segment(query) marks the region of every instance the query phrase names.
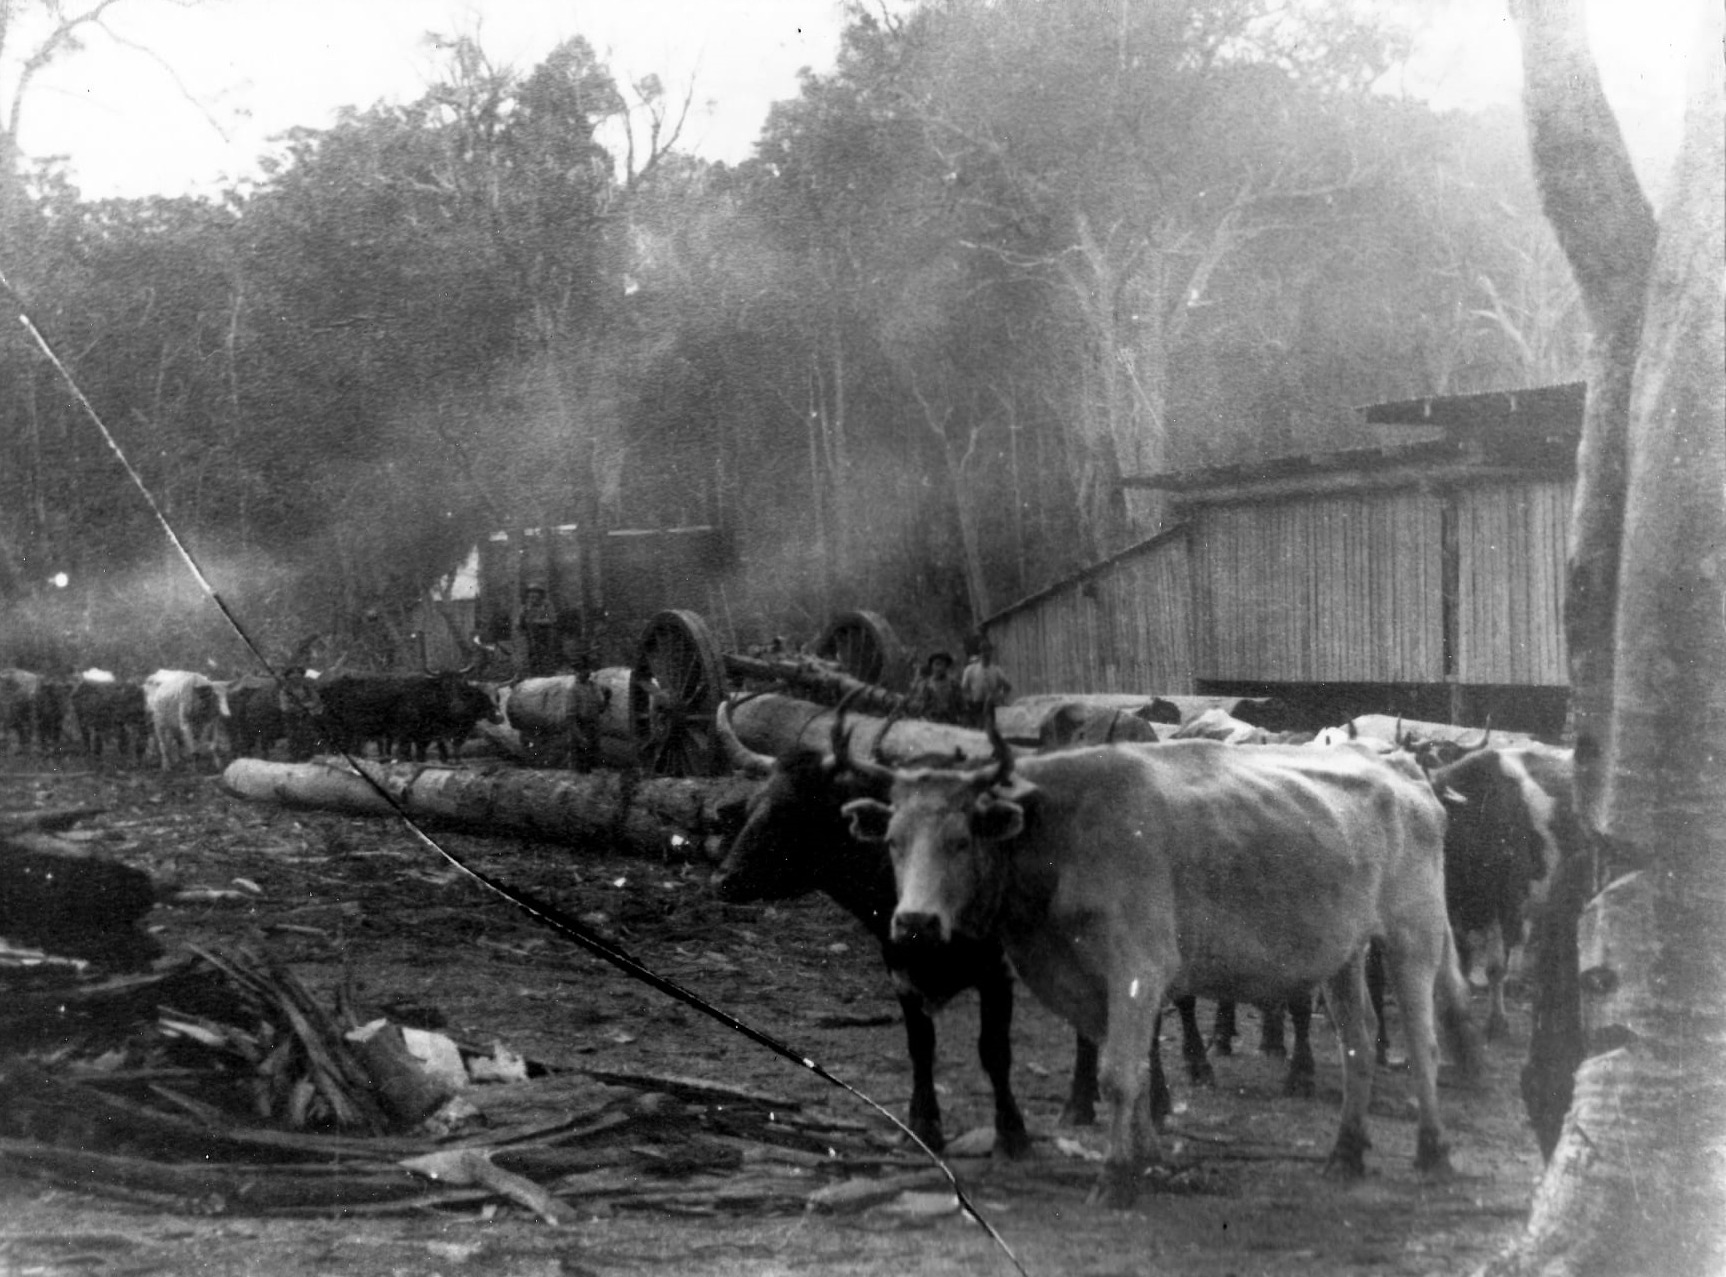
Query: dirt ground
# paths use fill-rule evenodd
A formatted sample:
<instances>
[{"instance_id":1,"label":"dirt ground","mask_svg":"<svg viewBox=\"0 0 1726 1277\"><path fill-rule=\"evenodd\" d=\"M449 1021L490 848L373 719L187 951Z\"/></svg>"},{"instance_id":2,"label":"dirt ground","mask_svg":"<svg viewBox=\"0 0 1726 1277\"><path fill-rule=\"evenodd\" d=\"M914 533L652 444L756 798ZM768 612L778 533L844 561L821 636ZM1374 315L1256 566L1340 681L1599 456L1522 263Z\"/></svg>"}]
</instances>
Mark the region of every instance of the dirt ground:
<instances>
[{"instance_id":1,"label":"dirt ground","mask_svg":"<svg viewBox=\"0 0 1726 1277\"><path fill-rule=\"evenodd\" d=\"M248 805L223 795L213 777L105 770L0 757L0 810L90 805L103 811L82 826L91 845L181 887L227 887L242 878L262 889L248 899L157 906L150 926L172 953L188 942L217 947L249 940L282 961L322 998L350 978L363 1007L409 1004L437 1009L457 1039L486 1046L496 1041L577 1079L595 1068L703 1078L781 1096L865 1133L887 1156L810 1166L811 1157L776 1169L811 1188L891 1174L878 1205L829 1212L790 1197L729 1199L710 1175L704 1193L659 1203L575 1198L575 1220L555 1228L508 1202L291 1218L164 1212L28 1177L0 1162L0 1275L51 1274L485 1274L489 1277L591 1274L1013 1274L1014 1262L964 1215L877 1115L840 1090L590 956L494 898L389 823ZM1037 1143L1032 1160L996 1166L987 1156L952 1156L958 1178L1029 1274L1450 1274L1473 1270L1513 1238L1524 1218L1541 1164L1517 1096L1517 1072L1527 1044L1528 1006L1512 998L1513 1038L1492 1046L1485 1092L1441 1091L1456 1173L1432 1182L1413 1172L1414 1122L1406 1073L1379 1071L1367 1178L1343 1185L1319 1174L1337 1122L1338 1071L1329 1027L1314 1024L1320 1067L1318 1100L1283 1098L1282 1061L1257 1054L1257 1013L1243 1010L1243 1044L1216 1063L1216 1089L1186 1086L1173 1031L1164 1040L1178 1105L1165 1137L1173 1169L1153 1175L1136 1211L1110 1214L1085 1204L1101 1133L1054 1130L1071 1063L1072 1035L1055 1016L1022 994L1014 1034L1016 1087ZM652 968L781 1039L902 1115L910 1082L892 989L872 944L851 919L823 900L731 907L712 899L697 868L617 858L605 846L569 847L452 835L448 845L486 871L544 896L598 928ZM991 1098L974 1056L976 1000L965 997L940 1017L940 1088L948 1137L988 1133Z\"/></svg>"}]
</instances>

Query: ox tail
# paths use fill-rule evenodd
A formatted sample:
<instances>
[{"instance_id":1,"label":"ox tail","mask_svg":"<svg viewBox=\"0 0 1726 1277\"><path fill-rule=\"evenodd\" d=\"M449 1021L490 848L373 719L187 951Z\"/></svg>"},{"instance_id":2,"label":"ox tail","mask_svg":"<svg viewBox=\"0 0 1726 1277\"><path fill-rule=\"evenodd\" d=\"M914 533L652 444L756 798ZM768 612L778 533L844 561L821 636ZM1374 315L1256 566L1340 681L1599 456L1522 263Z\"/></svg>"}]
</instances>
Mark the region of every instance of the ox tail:
<instances>
[{"instance_id":1,"label":"ox tail","mask_svg":"<svg viewBox=\"0 0 1726 1277\"><path fill-rule=\"evenodd\" d=\"M1462 973L1453 932L1447 921L1444 931L1444 951L1436 977L1434 991L1437 1027L1445 1053L1459 1067L1466 1083L1473 1088L1485 1080L1486 1070L1481 1036L1470 1015L1469 987Z\"/></svg>"}]
</instances>

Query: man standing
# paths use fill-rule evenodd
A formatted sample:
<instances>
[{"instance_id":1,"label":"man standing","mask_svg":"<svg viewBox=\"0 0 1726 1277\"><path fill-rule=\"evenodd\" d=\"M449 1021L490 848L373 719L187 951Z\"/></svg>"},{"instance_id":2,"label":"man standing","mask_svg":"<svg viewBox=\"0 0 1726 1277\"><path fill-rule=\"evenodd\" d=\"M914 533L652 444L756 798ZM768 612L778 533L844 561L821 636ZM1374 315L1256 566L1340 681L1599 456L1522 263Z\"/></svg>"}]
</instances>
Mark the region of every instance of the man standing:
<instances>
[{"instance_id":1,"label":"man standing","mask_svg":"<svg viewBox=\"0 0 1726 1277\"><path fill-rule=\"evenodd\" d=\"M526 674L531 677L548 676L556 672L559 662L556 612L543 583L536 581L527 586L519 621L526 647Z\"/></svg>"},{"instance_id":2,"label":"man standing","mask_svg":"<svg viewBox=\"0 0 1726 1277\"><path fill-rule=\"evenodd\" d=\"M952 656L942 650L933 652L911 691L908 707L909 713L931 721L943 723L959 723L961 715L961 695L959 681L952 676Z\"/></svg>"},{"instance_id":3,"label":"man standing","mask_svg":"<svg viewBox=\"0 0 1726 1277\"><path fill-rule=\"evenodd\" d=\"M982 728L991 719L996 708L1007 703L1011 697L1011 685L1001 668L993 663L992 646L983 638L977 644L971 657L960 678L960 685L967 723L972 726Z\"/></svg>"}]
</instances>

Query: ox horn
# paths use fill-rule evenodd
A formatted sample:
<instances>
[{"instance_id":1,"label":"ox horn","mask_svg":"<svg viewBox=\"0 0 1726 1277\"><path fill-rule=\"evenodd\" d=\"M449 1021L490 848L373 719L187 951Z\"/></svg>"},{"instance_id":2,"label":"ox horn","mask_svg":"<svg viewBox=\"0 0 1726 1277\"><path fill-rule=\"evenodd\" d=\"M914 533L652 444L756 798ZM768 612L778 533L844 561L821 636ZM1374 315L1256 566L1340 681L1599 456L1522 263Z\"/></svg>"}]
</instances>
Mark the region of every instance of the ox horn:
<instances>
[{"instance_id":1,"label":"ox horn","mask_svg":"<svg viewBox=\"0 0 1726 1277\"><path fill-rule=\"evenodd\" d=\"M892 781L895 769L879 761L880 735L876 741L876 747L869 759L859 759L852 756L850 748L850 732L843 727L844 715L850 704L866 689L859 688L847 693L836 708L831 736L835 772L841 772L848 769L878 781Z\"/></svg>"},{"instance_id":2,"label":"ox horn","mask_svg":"<svg viewBox=\"0 0 1726 1277\"><path fill-rule=\"evenodd\" d=\"M477 633L469 637L468 643L477 651L475 657L455 673L460 677L483 674L496 652L496 646L486 644ZM452 621L452 637L460 638L455 634Z\"/></svg>"},{"instance_id":3,"label":"ox horn","mask_svg":"<svg viewBox=\"0 0 1726 1277\"><path fill-rule=\"evenodd\" d=\"M909 698L901 696L897 698L875 739L871 752L871 759L876 762L886 764L884 749L886 737L893 726L904 717Z\"/></svg>"},{"instance_id":4,"label":"ox horn","mask_svg":"<svg viewBox=\"0 0 1726 1277\"><path fill-rule=\"evenodd\" d=\"M736 770L747 776L762 778L770 773L776 761L771 756L753 751L743 744L736 734L731 721L731 712L735 703L730 697L720 702L715 715L715 728L728 759ZM746 696L735 701L739 705L751 697Z\"/></svg>"},{"instance_id":5,"label":"ox horn","mask_svg":"<svg viewBox=\"0 0 1726 1277\"><path fill-rule=\"evenodd\" d=\"M844 694L835 710L829 738L830 750L836 760L843 764L847 758L849 733L845 730L843 722L847 709L859 694L860 689L854 689Z\"/></svg>"}]
</instances>

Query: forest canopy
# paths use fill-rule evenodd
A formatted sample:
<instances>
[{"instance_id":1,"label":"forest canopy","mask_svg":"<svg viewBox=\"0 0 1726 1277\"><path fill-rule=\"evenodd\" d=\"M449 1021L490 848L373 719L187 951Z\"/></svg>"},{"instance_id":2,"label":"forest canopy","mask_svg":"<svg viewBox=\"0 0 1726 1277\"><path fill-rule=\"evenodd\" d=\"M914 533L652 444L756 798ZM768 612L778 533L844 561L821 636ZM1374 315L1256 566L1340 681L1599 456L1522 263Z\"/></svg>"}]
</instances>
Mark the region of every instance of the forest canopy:
<instances>
[{"instance_id":1,"label":"forest canopy","mask_svg":"<svg viewBox=\"0 0 1726 1277\"><path fill-rule=\"evenodd\" d=\"M835 67L774 108L748 162L710 165L677 149L678 106L656 81L620 85L586 41L572 38L530 69L495 67L471 39L441 40L442 71L413 104L349 109L330 129L296 131L256 186L221 197L86 201L55 164L25 165L5 133L0 268L186 541L267 646L350 629L363 614L402 615L491 530L562 522L611 528L720 524L737 546L723 640L808 635L842 607L881 610L915 642L951 641L992 611L1157 530L1169 512L1119 478L1371 442L1355 408L1370 401L1562 381L1580 373L1584 332L1571 276L1540 213L1516 112L1444 113L1382 90L1406 53L1404 34L1356 6L1213 0L1134 6L1091 0L929 0L902 16L855 8ZM148 508L28 334L12 323L0 338L0 664L245 662L236 645L219 646Z\"/></svg>"}]
</instances>

